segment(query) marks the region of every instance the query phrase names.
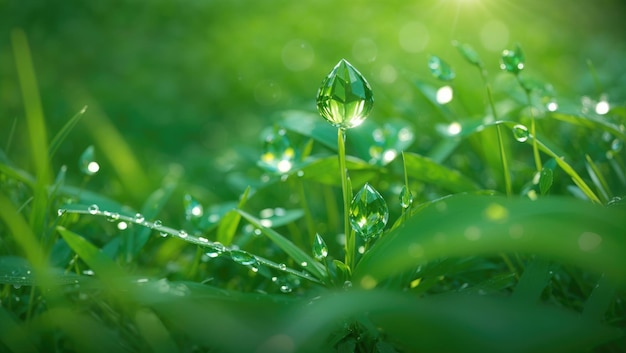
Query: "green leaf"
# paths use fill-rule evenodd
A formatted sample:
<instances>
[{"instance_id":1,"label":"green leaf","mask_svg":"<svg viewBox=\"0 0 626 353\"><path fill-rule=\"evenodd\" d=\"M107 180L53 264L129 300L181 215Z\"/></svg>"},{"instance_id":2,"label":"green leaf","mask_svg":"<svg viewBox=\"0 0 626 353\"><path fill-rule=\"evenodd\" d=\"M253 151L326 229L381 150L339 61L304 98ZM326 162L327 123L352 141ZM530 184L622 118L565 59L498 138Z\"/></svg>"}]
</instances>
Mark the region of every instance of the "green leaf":
<instances>
[{"instance_id":1,"label":"green leaf","mask_svg":"<svg viewBox=\"0 0 626 353\"><path fill-rule=\"evenodd\" d=\"M362 281L369 287L388 277L413 267L436 259L454 256L489 255L511 252L532 253L549 260L571 264L589 270L605 273L612 278L622 281L626 278L626 259L623 255L626 251L626 223L624 219L624 210L619 208L605 208L575 199L550 197L537 200L515 199L469 195L460 195L446 198L420 211L400 226L379 239L362 258L354 272L353 281L358 284Z\"/></svg>"},{"instance_id":2,"label":"green leaf","mask_svg":"<svg viewBox=\"0 0 626 353\"><path fill-rule=\"evenodd\" d=\"M0 305L0 345L9 349L10 352L20 353L24 352L25 353L38 352L37 348L33 344L31 338L32 332L29 332L28 328L19 324L16 320L10 313L6 311L4 307Z\"/></svg>"},{"instance_id":3,"label":"green leaf","mask_svg":"<svg viewBox=\"0 0 626 353\"><path fill-rule=\"evenodd\" d=\"M313 160L301 169L302 173L301 179L309 180L328 185L337 186L341 186L341 180L339 172L339 164L337 156L330 156ZM370 180L378 174L382 170L359 159L348 156L346 158L346 167L348 168L350 177L353 185L360 185Z\"/></svg>"},{"instance_id":4,"label":"green leaf","mask_svg":"<svg viewBox=\"0 0 626 353\"><path fill-rule=\"evenodd\" d=\"M174 353L179 351L168 330L160 319L153 311L146 308L144 308L137 311L135 314L134 320L137 325L138 330L141 336L150 347L154 353Z\"/></svg>"},{"instance_id":5,"label":"green leaf","mask_svg":"<svg viewBox=\"0 0 626 353\"><path fill-rule=\"evenodd\" d=\"M626 132L620 128L620 126L601 116L587 115L583 116L581 115L558 112L551 112L550 117L576 125L585 127L591 129L600 129L610 133L623 141L626 141Z\"/></svg>"},{"instance_id":6,"label":"green leaf","mask_svg":"<svg viewBox=\"0 0 626 353\"><path fill-rule=\"evenodd\" d=\"M317 114L301 111L292 110L283 112L279 116L279 125L287 129L308 137L324 145L332 150L337 151L337 132L335 128L329 124Z\"/></svg>"},{"instance_id":7,"label":"green leaf","mask_svg":"<svg viewBox=\"0 0 626 353\"><path fill-rule=\"evenodd\" d=\"M306 263L306 265L302 268L320 280L324 280L326 276L323 266L312 258L305 252L279 233L262 225L260 220L241 210L236 210L240 215L257 228L288 255L298 264Z\"/></svg>"},{"instance_id":8,"label":"green leaf","mask_svg":"<svg viewBox=\"0 0 626 353\"><path fill-rule=\"evenodd\" d=\"M475 50L468 44L464 43L460 43L456 41L453 41L452 45L457 48L459 52L464 58L467 61L471 64L476 66L482 68L483 64L479 56Z\"/></svg>"},{"instance_id":9,"label":"green leaf","mask_svg":"<svg viewBox=\"0 0 626 353\"><path fill-rule=\"evenodd\" d=\"M410 177L417 179L423 182L435 185L454 193L478 190L478 186L470 179L466 177L458 171L450 169L426 157L413 153L405 152L405 162L407 173Z\"/></svg>"},{"instance_id":10,"label":"green leaf","mask_svg":"<svg viewBox=\"0 0 626 353\"><path fill-rule=\"evenodd\" d=\"M235 234L240 222L241 216L236 209L234 209L227 212L222 218L217 229L217 241L221 243L226 246L228 246L231 244ZM249 186L244 192L240 199L239 203L237 207L240 208L244 206L246 202L251 189Z\"/></svg>"},{"instance_id":11,"label":"green leaf","mask_svg":"<svg viewBox=\"0 0 626 353\"><path fill-rule=\"evenodd\" d=\"M126 277L124 273L113 260L108 257L95 246L81 236L59 225L56 229L72 250L95 272L97 276L110 285L114 285L121 279Z\"/></svg>"},{"instance_id":12,"label":"green leaf","mask_svg":"<svg viewBox=\"0 0 626 353\"><path fill-rule=\"evenodd\" d=\"M162 187L154 191L145 201L140 211L140 215L147 220L155 219L169 200L178 184L177 180L173 181L167 182ZM142 227L132 233L133 239L129 255L133 258L138 255L141 250L145 245L150 237L152 229L148 227Z\"/></svg>"}]
</instances>

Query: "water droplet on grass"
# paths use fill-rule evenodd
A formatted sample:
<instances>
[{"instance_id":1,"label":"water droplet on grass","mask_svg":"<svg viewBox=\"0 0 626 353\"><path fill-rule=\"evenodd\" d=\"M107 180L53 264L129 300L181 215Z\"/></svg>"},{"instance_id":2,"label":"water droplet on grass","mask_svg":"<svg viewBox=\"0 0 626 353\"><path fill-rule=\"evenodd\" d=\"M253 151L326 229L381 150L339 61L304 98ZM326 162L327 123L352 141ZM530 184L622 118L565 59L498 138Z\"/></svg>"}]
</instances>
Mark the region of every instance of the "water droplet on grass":
<instances>
[{"instance_id":1,"label":"water droplet on grass","mask_svg":"<svg viewBox=\"0 0 626 353\"><path fill-rule=\"evenodd\" d=\"M230 253L231 258L236 262L242 265L251 266L251 265L255 265L257 262L256 258L251 254L242 250L231 250Z\"/></svg>"},{"instance_id":2,"label":"water droplet on grass","mask_svg":"<svg viewBox=\"0 0 626 353\"><path fill-rule=\"evenodd\" d=\"M185 217L187 221L194 221L198 219L203 216L204 211L203 207L200 202L195 199L188 194L185 194L183 202L185 210Z\"/></svg>"},{"instance_id":3,"label":"water droplet on grass","mask_svg":"<svg viewBox=\"0 0 626 353\"><path fill-rule=\"evenodd\" d=\"M355 196L352 201L350 211L350 224L355 231L366 240L376 236L381 233L388 221L389 213L387 205L384 199L373 187L366 183Z\"/></svg>"},{"instance_id":4,"label":"water droplet on grass","mask_svg":"<svg viewBox=\"0 0 626 353\"><path fill-rule=\"evenodd\" d=\"M145 217L140 213L136 213L133 219L135 223L143 223L145 221Z\"/></svg>"},{"instance_id":5,"label":"water droplet on grass","mask_svg":"<svg viewBox=\"0 0 626 353\"><path fill-rule=\"evenodd\" d=\"M313 256L314 256L316 260L321 261L328 256L328 249L326 244L324 240L321 236L321 235L316 233L313 244L312 249Z\"/></svg>"},{"instance_id":6,"label":"water droplet on grass","mask_svg":"<svg viewBox=\"0 0 626 353\"><path fill-rule=\"evenodd\" d=\"M282 263L281 262L278 266L280 270L284 270L283 271L287 269L287 268L286 264Z\"/></svg>"},{"instance_id":7,"label":"water droplet on grass","mask_svg":"<svg viewBox=\"0 0 626 353\"><path fill-rule=\"evenodd\" d=\"M400 194L400 203L402 208L406 210L410 207L413 202L413 196L411 192L406 186L407 185L403 185Z\"/></svg>"},{"instance_id":8,"label":"water droplet on grass","mask_svg":"<svg viewBox=\"0 0 626 353\"><path fill-rule=\"evenodd\" d=\"M501 69L514 74L517 74L524 69L525 59L524 54L520 46L516 45L515 49L506 49L502 52L501 61Z\"/></svg>"},{"instance_id":9,"label":"water droplet on grass","mask_svg":"<svg viewBox=\"0 0 626 353\"><path fill-rule=\"evenodd\" d=\"M259 166L270 172L282 174L288 173L294 165L297 158L297 151L292 146L288 138L284 129L276 129L274 132L266 137L264 145L264 151L258 163Z\"/></svg>"},{"instance_id":10,"label":"water droplet on grass","mask_svg":"<svg viewBox=\"0 0 626 353\"><path fill-rule=\"evenodd\" d=\"M611 150L614 152L619 152L622 150L623 146L623 141L619 139L615 138L611 143Z\"/></svg>"},{"instance_id":11,"label":"water droplet on grass","mask_svg":"<svg viewBox=\"0 0 626 353\"><path fill-rule=\"evenodd\" d=\"M188 234L185 230L179 230L178 232L178 236L181 238L187 238Z\"/></svg>"},{"instance_id":12,"label":"water droplet on grass","mask_svg":"<svg viewBox=\"0 0 626 353\"><path fill-rule=\"evenodd\" d=\"M99 164L95 160L94 155L95 155L93 146L89 146L81 155L79 159L79 167L82 173L89 176L93 175L98 172L100 168Z\"/></svg>"},{"instance_id":13,"label":"water droplet on grass","mask_svg":"<svg viewBox=\"0 0 626 353\"><path fill-rule=\"evenodd\" d=\"M516 124L512 129L513 135L515 139L519 142L525 142L529 139L530 134L527 127L523 125L519 124Z\"/></svg>"},{"instance_id":14,"label":"water droplet on grass","mask_svg":"<svg viewBox=\"0 0 626 353\"><path fill-rule=\"evenodd\" d=\"M111 222L115 222L115 221L119 220L120 216L119 213L114 212L107 214L107 221Z\"/></svg>"},{"instance_id":15,"label":"water droplet on grass","mask_svg":"<svg viewBox=\"0 0 626 353\"><path fill-rule=\"evenodd\" d=\"M360 72L343 58L333 69L323 81L321 86L318 91L317 100L317 105L320 115L332 125L338 128L345 129L356 127L364 121L371 110L373 106L373 95L372 90L369 84Z\"/></svg>"},{"instance_id":16,"label":"water droplet on grass","mask_svg":"<svg viewBox=\"0 0 626 353\"><path fill-rule=\"evenodd\" d=\"M214 258L218 257L223 254L226 250L225 246L218 242L214 242L208 249L206 253L207 257Z\"/></svg>"},{"instance_id":17,"label":"water droplet on grass","mask_svg":"<svg viewBox=\"0 0 626 353\"><path fill-rule=\"evenodd\" d=\"M98 205L94 204L93 204L89 206L88 207L88 212L93 215L96 215L99 211L99 209Z\"/></svg>"},{"instance_id":18,"label":"water droplet on grass","mask_svg":"<svg viewBox=\"0 0 626 353\"><path fill-rule=\"evenodd\" d=\"M61 208L57 210L57 214L59 217L65 214L66 212L66 210L65 209L61 209Z\"/></svg>"},{"instance_id":19,"label":"water droplet on grass","mask_svg":"<svg viewBox=\"0 0 626 353\"><path fill-rule=\"evenodd\" d=\"M432 75L438 79L444 81L452 81L455 77L455 73L451 66L450 66L444 61L436 55L431 55L428 62L428 66Z\"/></svg>"},{"instance_id":20,"label":"water droplet on grass","mask_svg":"<svg viewBox=\"0 0 626 353\"><path fill-rule=\"evenodd\" d=\"M452 87L447 85L439 88L436 93L436 99L437 103L442 104L446 104L452 101L454 94Z\"/></svg>"}]
</instances>

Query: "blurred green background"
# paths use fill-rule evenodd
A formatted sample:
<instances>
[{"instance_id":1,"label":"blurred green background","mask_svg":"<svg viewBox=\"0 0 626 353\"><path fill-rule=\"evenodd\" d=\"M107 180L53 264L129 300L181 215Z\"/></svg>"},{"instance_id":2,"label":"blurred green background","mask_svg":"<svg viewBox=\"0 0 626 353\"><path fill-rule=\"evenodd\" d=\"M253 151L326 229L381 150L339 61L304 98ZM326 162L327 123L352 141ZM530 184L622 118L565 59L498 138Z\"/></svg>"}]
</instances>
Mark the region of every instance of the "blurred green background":
<instances>
[{"instance_id":1,"label":"blurred green background","mask_svg":"<svg viewBox=\"0 0 626 353\"><path fill-rule=\"evenodd\" d=\"M612 103L623 105L626 98L626 21L626 4L623 0L575 1L567 0L545 1L480 0L376 1L198 0L188 1L88 1L0 0L0 141L11 159L21 167L28 168L24 112L10 38L11 29L22 28L28 36L50 136L84 105L91 105L83 120L105 115L126 141L156 186L172 162L184 166L186 180L225 197L242 192L221 187L222 175L235 167L241 158L255 158L254 152L246 156L246 145L256 152L261 144L259 132L271 124L273 115L283 110L298 109L315 112L315 94L322 79L341 58L346 58L362 72L373 87L376 103L370 119L379 122L398 117L414 124L419 142L420 134L431 133L435 119L429 115L423 96L414 88L415 79L435 82L427 68L428 55L436 54L452 65L458 74L454 84L469 112L480 116L485 110L484 87L476 70L467 64L451 44L452 39L471 44L481 56L493 81L502 75L497 66L501 51L520 42L527 58L526 73L552 84L557 97L579 103L583 94L597 100L604 92ZM77 158L89 144L96 144L96 155L101 154L107 143L96 143L84 120L60 149L53 162L56 168L67 163L70 175L78 176ZM587 61L593 62L599 80L595 81Z\"/></svg>"}]
</instances>

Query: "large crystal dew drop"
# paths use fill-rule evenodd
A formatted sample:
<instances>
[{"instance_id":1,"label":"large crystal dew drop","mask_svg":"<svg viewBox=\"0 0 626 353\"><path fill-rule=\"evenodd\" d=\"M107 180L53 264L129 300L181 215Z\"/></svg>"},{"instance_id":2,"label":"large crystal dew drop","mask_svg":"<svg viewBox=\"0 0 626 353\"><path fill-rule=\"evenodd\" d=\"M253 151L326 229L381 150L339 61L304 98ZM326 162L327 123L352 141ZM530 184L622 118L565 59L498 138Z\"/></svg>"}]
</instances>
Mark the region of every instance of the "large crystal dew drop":
<instances>
[{"instance_id":1,"label":"large crystal dew drop","mask_svg":"<svg viewBox=\"0 0 626 353\"><path fill-rule=\"evenodd\" d=\"M348 62L343 58L333 69L323 81L317 96L317 105L319 113L330 123L337 128L346 129L355 127L361 124L366 118L373 106L373 94L370 85L361 74Z\"/></svg>"},{"instance_id":2,"label":"large crystal dew drop","mask_svg":"<svg viewBox=\"0 0 626 353\"><path fill-rule=\"evenodd\" d=\"M383 197L373 187L366 183L356 195L352 201L350 212L350 224L355 231L366 240L378 236L383 230L387 223L389 217L389 213L387 205Z\"/></svg>"}]
</instances>

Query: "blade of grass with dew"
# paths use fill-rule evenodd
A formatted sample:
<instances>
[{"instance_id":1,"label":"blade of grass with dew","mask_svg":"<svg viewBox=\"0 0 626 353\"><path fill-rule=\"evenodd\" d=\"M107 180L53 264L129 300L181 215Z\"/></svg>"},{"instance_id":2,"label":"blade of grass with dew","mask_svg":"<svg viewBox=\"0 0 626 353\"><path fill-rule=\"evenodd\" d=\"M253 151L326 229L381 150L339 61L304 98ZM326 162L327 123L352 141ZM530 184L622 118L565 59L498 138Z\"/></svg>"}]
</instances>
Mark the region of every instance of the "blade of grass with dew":
<instances>
[{"instance_id":1,"label":"blade of grass with dew","mask_svg":"<svg viewBox=\"0 0 626 353\"><path fill-rule=\"evenodd\" d=\"M276 329L290 339L295 351L311 352L328 350L322 337L326 337L333 331L339 329L338 322L367 312L370 320L383 331L388 339L404 351L451 352L473 351L486 353L507 352L521 353L526 352L564 353L583 348L590 348L621 336L620 330L585 320L577 313L556 307L531 304L520 304L508 298L479 296L463 293L451 293L435 297L417 298L412 294L374 289L367 291L355 290L324 294L315 300L290 311L286 316L283 327Z\"/></svg>"},{"instance_id":2,"label":"blade of grass with dew","mask_svg":"<svg viewBox=\"0 0 626 353\"><path fill-rule=\"evenodd\" d=\"M626 280L626 239L622 235L626 233L623 208L607 208L570 198L542 198L534 201L523 199L511 199L470 195L460 195L447 198L424 209L407 220L404 224L379 239L363 257L353 273L353 282L368 287L374 286L386 277L432 260L451 256L494 255L501 253L532 253L549 260L571 264L607 275L621 281Z\"/></svg>"},{"instance_id":3,"label":"blade of grass with dew","mask_svg":"<svg viewBox=\"0 0 626 353\"><path fill-rule=\"evenodd\" d=\"M52 158L62 143L83 116L88 106L84 106L81 110L72 117L52 139L49 146L48 151L49 158Z\"/></svg>"},{"instance_id":4,"label":"blade of grass with dew","mask_svg":"<svg viewBox=\"0 0 626 353\"><path fill-rule=\"evenodd\" d=\"M165 185L151 193L145 201L140 212L140 217L149 220L155 219L165 206L168 201L171 197L178 184L177 180L174 181L166 182ZM132 234L133 238L127 256L130 256L130 259L135 258L140 252L148 241L152 232L152 229L148 227L143 227L138 229ZM137 218L138 214L134 216Z\"/></svg>"},{"instance_id":5,"label":"blade of grass with dew","mask_svg":"<svg viewBox=\"0 0 626 353\"><path fill-rule=\"evenodd\" d=\"M217 229L217 241L227 246L231 244L235 234L240 222L241 216L236 209L234 209L227 212L221 219ZM242 208L247 201L248 196L252 188L248 187L244 192L240 198L237 208Z\"/></svg>"},{"instance_id":6,"label":"blade of grass with dew","mask_svg":"<svg viewBox=\"0 0 626 353\"><path fill-rule=\"evenodd\" d=\"M43 232L45 218L47 213L48 201L47 185L51 182L51 175L47 149L48 143L44 118L36 77L29 47L25 32L20 29L16 29L11 32L11 37L24 105L30 143L30 151L36 175L33 194L33 204L29 220L30 225L38 232Z\"/></svg>"},{"instance_id":7,"label":"blade of grass with dew","mask_svg":"<svg viewBox=\"0 0 626 353\"><path fill-rule=\"evenodd\" d=\"M292 243L291 241L272 229L263 226L259 220L244 211L238 209L237 212L250 223L257 228L288 255L298 264L302 266L304 270L308 272L319 280L324 281L326 277L326 274L322 265L316 261L305 252Z\"/></svg>"},{"instance_id":8,"label":"blade of grass with dew","mask_svg":"<svg viewBox=\"0 0 626 353\"><path fill-rule=\"evenodd\" d=\"M459 172L448 168L426 157L413 153L405 152L405 162L408 175L411 177L426 183L432 184L454 193L469 191L474 191L479 189L476 183Z\"/></svg>"},{"instance_id":9,"label":"blade of grass with dew","mask_svg":"<svg viewBox=\"0 0 626 353\"><path fill-rule=\"evenodd\" d=\"M585 155L586 163L586 168L589 175L598 192L598 196L605 205L612 196L610 189L606 180L600 171L598 167L588 154Z\"/></svg>"},{"instance_id":10,"label":"blade of grass with dew","mask_svg":"<svg viewBox=\"0 0 626 353\"><path fill-rule=\"evenodd\" d=\"M6 311L4 307L0 306L0 345L9 349L9 352L20 353L34 353L39 351L33 344L30 338L32 334L28 328L19 324L10 313Z\"/></svg>"}]
</instances>

